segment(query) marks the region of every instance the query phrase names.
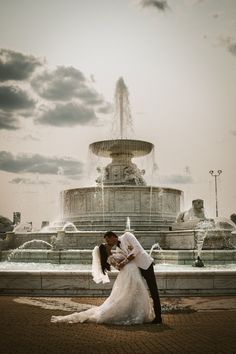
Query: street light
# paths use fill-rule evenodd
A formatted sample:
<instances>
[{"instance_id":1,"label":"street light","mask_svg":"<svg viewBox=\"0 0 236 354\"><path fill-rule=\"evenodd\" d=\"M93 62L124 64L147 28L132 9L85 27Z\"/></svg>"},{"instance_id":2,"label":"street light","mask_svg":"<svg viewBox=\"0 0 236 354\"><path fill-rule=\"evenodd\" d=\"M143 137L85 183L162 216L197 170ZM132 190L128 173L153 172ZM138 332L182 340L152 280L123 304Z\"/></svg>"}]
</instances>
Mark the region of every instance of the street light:
<instances>
[{"instance_id":1,"label":"street light","mask_svg":"<svg viewBox=\"0 0 236 354\"><path fill-rule=\"evenodd\" d=\"M218 195L217 184L217 179L219 176L223 171L221 170L219 170L216 172L212 170L210 170L209 173L214 177L215 181L215 192L216 208L216 217L218 217L218 197L217 193Z\"/></svg>"}]
</instances>

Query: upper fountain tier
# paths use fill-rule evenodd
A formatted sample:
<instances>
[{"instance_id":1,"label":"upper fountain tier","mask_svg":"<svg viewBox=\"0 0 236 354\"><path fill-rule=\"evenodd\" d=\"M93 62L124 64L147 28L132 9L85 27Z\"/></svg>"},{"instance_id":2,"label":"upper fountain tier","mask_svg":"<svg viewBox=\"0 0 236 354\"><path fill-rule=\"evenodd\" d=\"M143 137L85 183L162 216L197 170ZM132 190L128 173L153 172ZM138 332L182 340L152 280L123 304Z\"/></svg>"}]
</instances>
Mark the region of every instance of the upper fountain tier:
<instances>
[{"instance_id":1,"label":"upper fountain tier","mask_svg":"<svg viewBox=\"0 0 236 354\"><path fill-rule=\"evenodd\" d=\"M145 141L125 139L118 139L114 140L106 140L92 143L89 147L90 149L95 155L112 159L111 163L102 169L98 167L99 176L96 180L97 183L101 183L105 185L144 185L146 184L143 178L145 171L140 169L132 162L132 158L144 156L150 153L153 149L153 144Z\"/></svg>"},{"instance_id":2,"label":"upper fountain tier","mask_svg":"<svg viewBox=\"0 0 236 354\"><path fill-rule=\"evenodd\" d=\"M112 162L103 169L98 167L97 169L100 175L96 180L97 183L101 183L105 185L144 185L146 184L143 178L145 171L138 168L131 160L134 157L139 157L144 156L150 153L154 146L150 143L145 141L125 139L118 139L114 140L108 140L96 142L90 144L89 148L95 155L112 159Z\"/></svg>"},{"instance_id":3,"label":"upper fountain tier","mask_svg":"<svg viewBox=\"0 0 236 354\"><path fill-rule=\"evenodd\" d=\"M118 139L114 140L110 140L100 141L92 143L89 147L90 149L95 155L108 158L111 157L111 158L117 154L122 155L127 155L131 157L139 157L144 156L150 153L154 147L152 143L144 141L139 140L121 139Z\"/></svg>"},{"instance_id":4,"label":"upper fountain tier","mask_svg":"<svg viewBox=\"0 0 236 354\"><path fill-rule=\"evenodd\" d=\"M123 78L121 78L117 81L115 93L115 116L114 118L112 136L118 136L118 139L100 141L90 144L89 148L94 154L98 156L112 159L112 162L103 169L99 167L97 168L100 174L96 181L96 182L108 185L146 185L143 177L145 170L139 170L137 166L131 161L132 158L144 156L150 153L154 147L152 143L139 140L134 140L127 137L133 134L132 123L132 119L129 102L129 94L128 89L124 82Z\"/></svg>"}]
</instances>

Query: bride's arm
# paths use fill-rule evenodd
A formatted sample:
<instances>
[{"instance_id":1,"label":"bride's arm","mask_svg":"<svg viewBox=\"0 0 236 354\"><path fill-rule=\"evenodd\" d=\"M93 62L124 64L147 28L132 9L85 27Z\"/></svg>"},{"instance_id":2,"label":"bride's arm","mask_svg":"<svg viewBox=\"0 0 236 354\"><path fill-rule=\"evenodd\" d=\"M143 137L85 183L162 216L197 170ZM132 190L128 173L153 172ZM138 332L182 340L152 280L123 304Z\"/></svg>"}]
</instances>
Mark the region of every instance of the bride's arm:
<instances>
[{"instance_id":1,"label":"bride's arm","mask_svg":"<svg viewBox=\"0 0 236 354\"><path fill-rule=\"evenodd\" d=\"M122 261L118 264L118 269L120 270L127 264L136 257L132 256L134 255L131 255L129 256Z\"/></svg>"},{"instance_id":2,"label":"bride's arm","mask_svg":"<svg viewBox=\"0 0 236 354\"><path fill-rule=\"evenodd\" d=\"M125 257L122 254L122 257L117 256L119 255L113 254L108 257L108 263L114 267L119 270L122 268L124 268L122 267L130 261Z\"/></svg>"},{"instance_id":3,"label":"bride's arm","mask_svg":"<svg viewBox=\"0 0 236 354\"><path fill-rule=\"evenodd\" d=\"M107 260L110 265L116 268L118 267L118 264L112 255L111 254L108 258L108 260Z\"/></svg>"}]
</instances>

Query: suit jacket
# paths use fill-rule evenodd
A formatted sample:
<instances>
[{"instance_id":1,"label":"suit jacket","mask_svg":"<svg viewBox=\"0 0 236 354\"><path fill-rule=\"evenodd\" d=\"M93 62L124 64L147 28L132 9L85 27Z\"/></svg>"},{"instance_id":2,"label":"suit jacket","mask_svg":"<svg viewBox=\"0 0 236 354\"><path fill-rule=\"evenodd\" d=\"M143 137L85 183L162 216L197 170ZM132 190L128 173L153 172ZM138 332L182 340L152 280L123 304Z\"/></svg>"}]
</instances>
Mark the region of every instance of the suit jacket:
<instances>
[{"instance_id":1,"label":"suit jacket","mask_svg":"<svg viewBox=\"0 0 236 354\"><path fill-rule=\"evenodd\" d=\"M136 257L131 261L136 263L137 267L144 269L148 269L151 264L153 263L153 259L144 249L134 235L130 232L125 232L123 235L118 238L120 242L120 244L117 250L117 252L121 250L126 257L131 256L129 255L133 255Z\"/></svg>"}]
</instances>

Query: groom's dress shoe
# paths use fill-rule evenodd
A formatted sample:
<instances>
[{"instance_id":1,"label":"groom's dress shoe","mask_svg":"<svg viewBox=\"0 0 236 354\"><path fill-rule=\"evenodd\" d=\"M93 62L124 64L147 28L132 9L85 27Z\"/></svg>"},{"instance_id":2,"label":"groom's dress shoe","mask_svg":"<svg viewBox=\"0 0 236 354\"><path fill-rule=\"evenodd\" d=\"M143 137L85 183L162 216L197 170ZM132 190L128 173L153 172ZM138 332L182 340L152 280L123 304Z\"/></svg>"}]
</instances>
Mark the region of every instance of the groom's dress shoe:
<instances>
[{"instance_id":1,"label":"groom's dress shoe","mask_svg":"<svg viewBox=\"0 0 236 354\"><path fill-rule=\"evenodd\" d=\"M162 324L162 319L159 319L155 318L151 323L153 324L162 325L163 323Z\"/></svg>"}]
</instances>

